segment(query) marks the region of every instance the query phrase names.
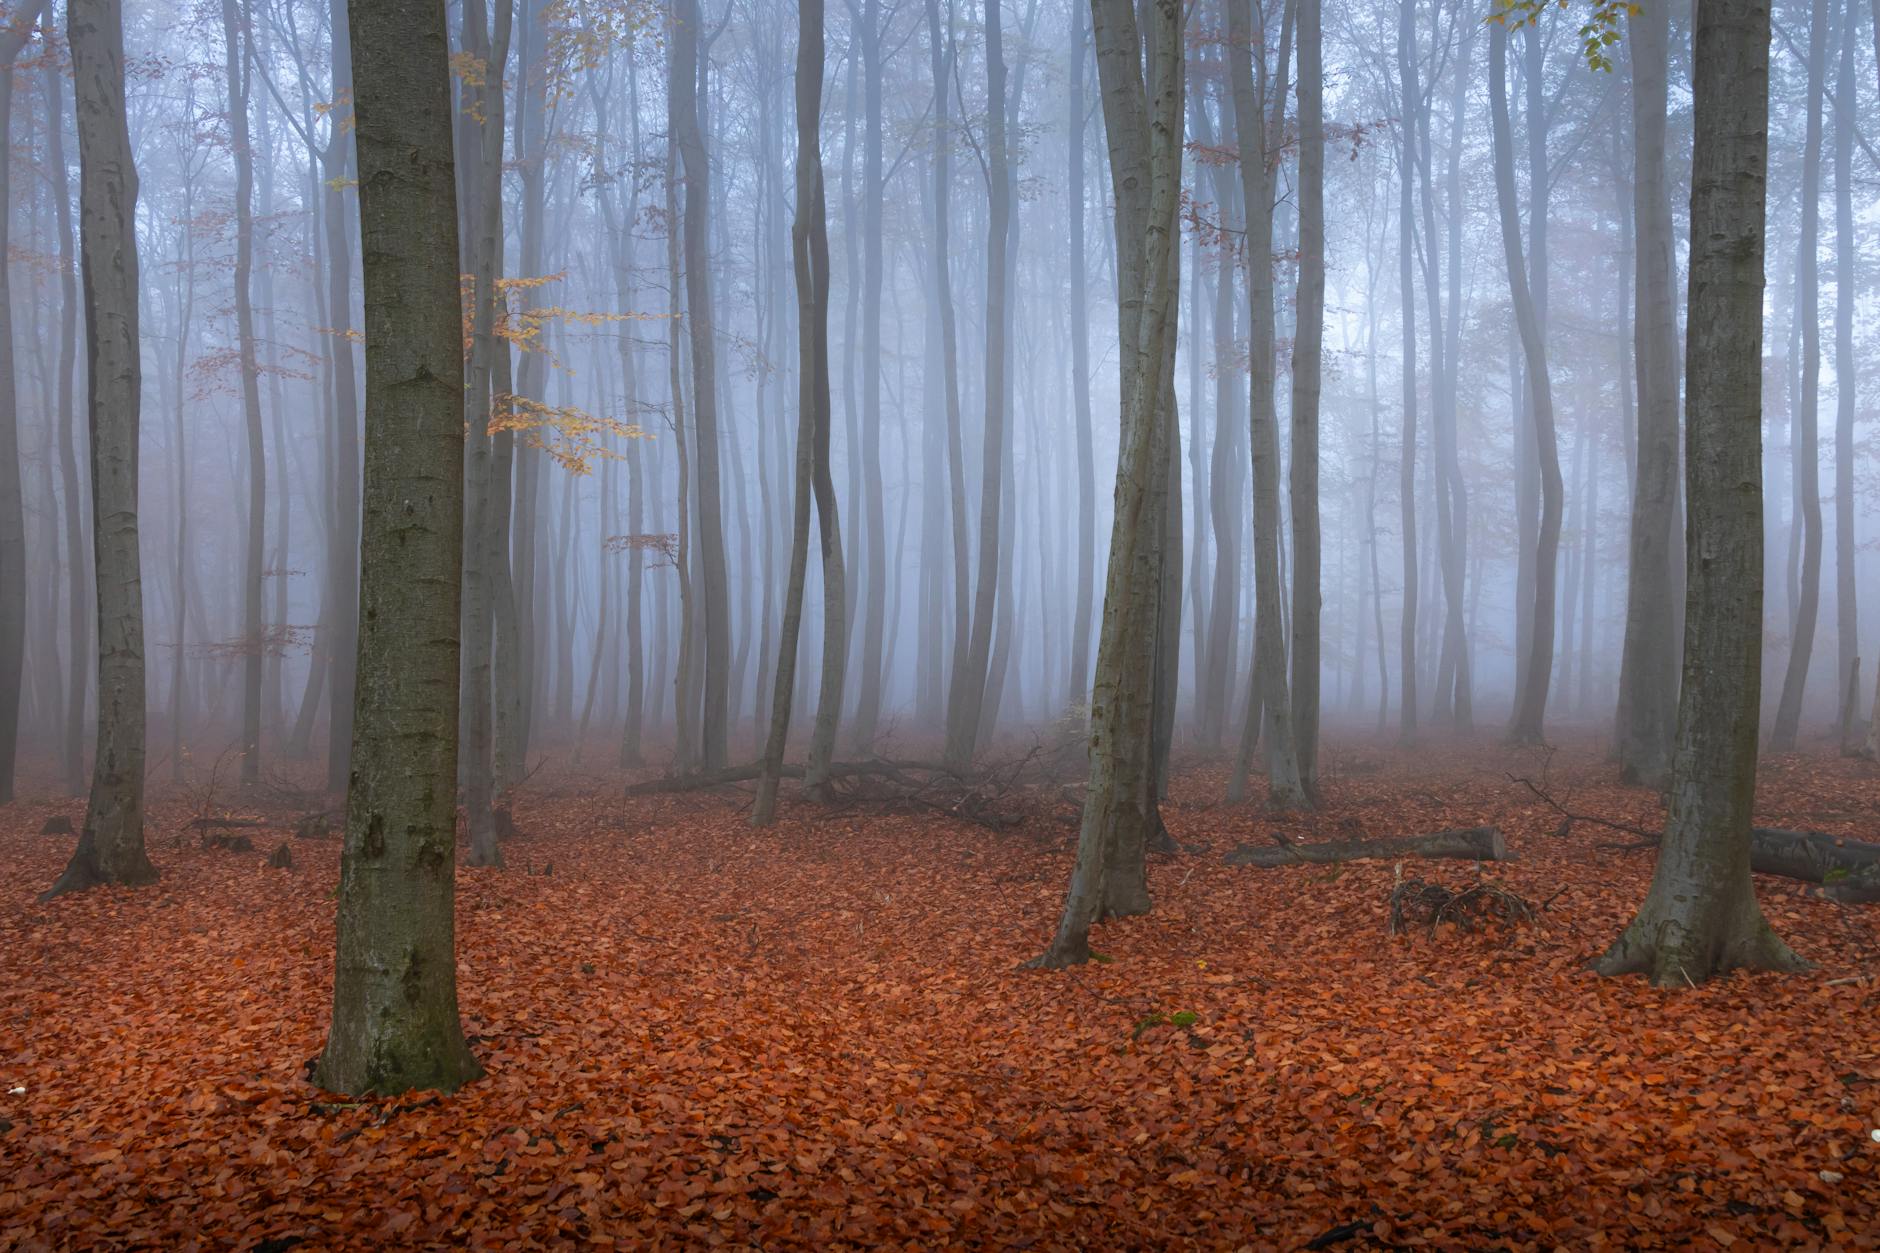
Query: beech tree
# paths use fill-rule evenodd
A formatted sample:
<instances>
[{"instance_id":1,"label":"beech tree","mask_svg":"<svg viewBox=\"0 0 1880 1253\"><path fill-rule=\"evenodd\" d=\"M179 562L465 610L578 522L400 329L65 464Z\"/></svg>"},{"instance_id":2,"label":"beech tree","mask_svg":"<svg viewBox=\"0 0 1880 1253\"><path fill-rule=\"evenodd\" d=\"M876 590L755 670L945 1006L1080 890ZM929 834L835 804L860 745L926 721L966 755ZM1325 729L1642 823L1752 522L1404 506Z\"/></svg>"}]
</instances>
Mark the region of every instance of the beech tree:
<instances>
[{"instance_id":1,"label":"beech tree","mask_svg":"<svg viewBox=\"0 0 1880 1253\"><path fill-rule=\"evenodd\" d=\"M449 45L443 0L388 0L350 5L365 301L366 398L358 681L339 898L332 1023L313 1076L320 1086L348 1094L393 1094L419 1087L452 1091L482 1073L463 1035L457 1008L454 903L461 587L464 529L464 392Z\"/></svg>"},{"instance_id":2,"label":"beech tree","mask_svg":"<svg viewBox=\"0 0 1880 1253\"><path fill-rule=\"evenodd\" d=\"M1705 0L1696 7L1693 42L1695 100L1686 361L1685 481L1689 505L1683 674L1667 821L1650 890L1638 914L1595 966L1601 974L1644 973L1661 986L1693 985L1735 968L1794 970L1802 964L1767 924L1757 903L1750 868L1751 823L1755 795L1762 646L1763 533L1761 456L1763 308L1768 150L1770 14L1768 0Z\"/></svg>"},{"instance_id":3,"label":"beech tree","mask_svg":"<svg viewBox=\"0 0 1880 1253\"><path fill-rule=\"evenodd\" d=\"M1176 227L1182 154L1185 6L1178 0L1153 0L1140 27L1131 0L1091 0L1102 101L1110 152L1119 279L1122 433L1115 487L1115 513L1098 645L1089 737L1090 771L1071 882L1056 936L1034 965L1059 968L1089 960L1089 928L1105 918L1143 913L1150 907L1144 864L1146 848L1162 831L1153 769L1160 544L1173 425L1172 374L1176 328L1179 250Z\"/></svg>"}]
</instances>

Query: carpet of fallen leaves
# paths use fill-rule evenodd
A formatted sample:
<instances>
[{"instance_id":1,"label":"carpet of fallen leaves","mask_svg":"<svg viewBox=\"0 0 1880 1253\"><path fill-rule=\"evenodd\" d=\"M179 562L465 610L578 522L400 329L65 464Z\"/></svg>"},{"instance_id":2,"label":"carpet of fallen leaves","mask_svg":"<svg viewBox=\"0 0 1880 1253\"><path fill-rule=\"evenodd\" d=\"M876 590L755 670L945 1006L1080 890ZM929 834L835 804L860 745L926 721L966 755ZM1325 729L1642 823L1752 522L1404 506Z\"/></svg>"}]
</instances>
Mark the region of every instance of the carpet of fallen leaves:
<instances>
[{"instance_id":1,"label":"carpet of fallen leaves","mask_svg":"<svg viewBox=\"0 0 1880 1253\"><path fill-rule=\"evenodd\" d=\"M774 831L751 832L733 793L618 800L620 782L552 766L518 799L506 870L460 870L460 999L487 1076L454 1095L353 1102L317 1091L304 1076L325 1029L338 842L294 841L292 870L263 865L284 834L261 836L252 854L202 850L176 832L193 811L186 794L156 801L150 838L161 884L36 904L72 845L37 831L73 801L20 802L0 818L0 1248L751 1246L1443 1247L1876 1247L1880 1221L1880 906L1840 907L1776 879L1758 882L1771 921L1817 968L1804 976L1741 976L1675 993L1585 971L1644 893L1652 854L1604 847L1631 837L1560 818L1510 774L1532 777L1569 808L1652 826L1657 798L1616 787L1591 744L1543 756L1483 746L1414 755L1350 744L1327 751L1327 808L1298 820L1219 805L1221 769L1193 764L1179 775L1167 819L1187 851L1153 863L1154 914L1100 928L1101 960L1067 974L1018 970L1047 940L1061 902L1073 833L1052 815L1002 835L930 815L828 814L796 803ZM1385 934L1390 864L1257 870L1220 864L1235 843L1413 832L1498 822L1521 859L1487 872L1546 910L1514 931ZM1766 762L1759 816L1771 823L1880 837L1880 775L1859 762L1801 756ZM1462 888L1476 879L1470 863L1419 863L1420 877Z\"/></svg>"}]
</instances>

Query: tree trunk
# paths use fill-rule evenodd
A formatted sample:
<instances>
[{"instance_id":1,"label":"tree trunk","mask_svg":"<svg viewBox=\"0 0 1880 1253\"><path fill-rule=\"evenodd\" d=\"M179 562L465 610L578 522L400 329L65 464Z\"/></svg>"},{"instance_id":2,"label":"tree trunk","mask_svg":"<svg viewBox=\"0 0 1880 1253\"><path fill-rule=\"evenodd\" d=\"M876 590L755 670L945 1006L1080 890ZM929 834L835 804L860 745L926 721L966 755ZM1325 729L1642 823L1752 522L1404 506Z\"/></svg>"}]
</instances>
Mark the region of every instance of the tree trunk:
<instances>
[{"instance_id":1,"label":"tree trunk","mask_svg":"<svg viewBox=\"0 0 1880 1253\"><path fill-rule=\"evenodd\" d=\"M1253 488L1253 537L1255 585L1255 633L1249 697L1229 799L1242 800L1255 746L1265 731L1269 807L1294 808L1305 802L1296 750L1281 607L1279 453L1275 387L1273 244L1273 175L1279 160L1260 87L1266 82L1264 43L1254 25L1250 0L1230 0L1228 54L1232 97L1241 154L1240 171L1245 217L1249 303L1250 457ZM1257 87L1252 59L1256 47L1262 60ZM1283 88L1271 105L1283 116Z\"/></svg>"},{"instance_id":2,"label":"tree trunk","mask_svg":"<svg viewBox=\"0 0 1880 1253\"><path fill-rule=\"evenodd\" d=\"M989 187L985 369L985 425L982 439L981 506L978 561L969 639L963 669L955 671L951 686L945 756L956 768L970 761L981 738L995 608L1000 579L999 550L1005 433L1007 240L1010 228L1011 192L1007 177L1006 68L1002 51L1001 0L985 0L985 20L989 101L987 125L987 176Z\"/></svg>"},{"instance_id":3,"label":"tree trunk","mask_svg":"<svg viewBox=\"0 0 1880 1253\"><path fill-rule=\"evenodd\" d=\"M1751 823L1755 786L1762 633L1763 537L1760 448L1770 18L1767 0L1703 0L1695 15L1694 121L1687 345L1686 481L1689 501L1684 665L1668 818L1651 888L1640 912L1595 967L1602 974L1644 973L1661 986L1698 983L1732 968L1795 969L1800 963L1762 918L1751 876Z\"/></svg>"},{"instance_id":4,"label":"tree trunk","mask_svg":"<svg viewBox=\"0 0 1880 1253\"><path fill-rule=\"evenodd\" d=\"M867 537L866 597L862 607L862 655L858 678L858 700L851 732L854 743L863 749L874 741L881 711L887 586L886 535L880 452L882 368L881 336L883 265L882 61L880 0L861 0L860 22L865 121L863 137L862 234L861 438L859 452L864 488L864 530Z\"/></svg>"},{"instance_id":5,"label":"tree trunk","mask_svg":"<svg viewBox=\"0 0 1880 1253\"><path fill-rule=\"evenodd\" d=\"M1857 366L1854 343L1853 315L1856 298L1856 250L1852 202L1852 160L1858 96L1855 80L1854 37L1858 16L1851 0L1845 0L1836 88L1835 160L1836 180L1836 266L1835 369L1837 404L1835 435L1835 477L1837 652L1838 692L1857 685L1858 629L1858 593L1855 576L1857 546L1854 479ZM1844 746L1852 736L1852 704L1849 718L1842 721L1840 740Z\"/></svg>"},{"instance_id":6,"label":"tree trunk","mask_svg":"<svg viewBox=\"0 0 1880 1253\"><path fill-rule=\"evenodd\" d=\"M74 0L67 11L67 34L73 60L80 162L80 235L83 260L97 621L99 704L92 782L79 846L47 898L105 883L136 885L154 882L158 874L146 855L143 829L146 701L137 475L141 390L137 243L135 227L137 179L126 115L122 12L119 0ZM10 373L0 364L0 378L10 393ZM0 134L4 133L6 104L0 104ZM0 44L0 65L13 62Z\"/></svg>"},{"instance_id":7,"label":"tree trunk","mask_svg":"<svg viewBox=\"0 0 1880 1253\"><path fill-rule=\"evenodd\" d=\"M1075 420L1078 486L1077 575L1070 655L1069 689L1072 701L1081 706L1087 701L1090 676L1090 634L1094 590L1096 493L1091 408L1085 220L1086 192L1085 155L1085 80L1088 63L1084 0L1072 0L1067 141L1068 146L1070 213L1069 232L1070 266L1071 378Z\"/></svg>"},{"instance_id":8,"label":"tree trunk","mask_svg":"<svg viewBox=\"0 0 1880 1253\"><path fill-rule=\"evenodd\" d=\"M1678 454L1678 396L1674 245L1665 148L1670 17L1665 5L1650 5L1628 19L1634 138L1634 212L1636 221L1634 350L1637 373L1637 460L1630 532L1625 633L1622 653L1616 747L1622 779L1661 789L1667 783L1677 694L1671 571Z\"/></svg>"},{"instance_id":9,"label":"tree trunk","mask_svg":"<svg viewBox=\"0 0 1880 1253\"><path fill-rule=\"evenodd\" d=\"M66 679L66 719L60 753L65 786L73 796L85 794L83 735L93 635L88 623L87 565L84 558L83 490L78 461L78 426L74 391L78 298L68 170L64 145L63 74L49 61L42 74L48 110L48 153L58 235L61 300L57 399L59 454L65 547L70 565L67 573L67 615L70 633ZM181 633L179 628L175 652L181 659ZM180 582L177 590L179 613L183 602ZM187 334L186 318L179 334Z\"/></svg>"},{"instance_id":10,"label":"tree trunk","mask_svg":"<svg viewBox=\"0 0 1880 1253\"><path fill-rule=\"evenodd\" d=\"M1319 507L1319 424L1325 281L1323 69L1320 0L1298 0L1299 183L1299 277L1292 365L1292 422L1289 479L1293 547L1292 696L1300 780L1309 797L1316 794L1320 687L1321 544Z\"/></svg>"},{"instance_id":11,"label":"tree trunk","mask_svg":"<svg viewBox=\"0 0 1880 1253\"><path fill-rule=\"evenodd\" d=\"M1413 203L1414 137L1412 127L1416 75L1415 0L1400 0L1397 53L1403 101L1399 163L1399 296L1402 326L1402 407L1399 493L1403 584L1401 608L1399 738L1407 746L1417 738L1419 712L1417 626L1420 593L1415 498L1418 390L1417 386L1414 281L1414 224Z\"/></svg>"},{"instance_id":12,"label":"tree trunk","mask_svg":"<svg viewBox=\"0 0 1880 1253\"><path fill-rule=\"evenodd\" d=\"M1092 0L1098 64L1111 157L1118 267L1122 436L1115 489L1115 514L1093 693L1089 743L1090 774L1072 878L1056 937L1033 965L1055 969L1089 959L1089 928L1102 918L1146 912L1150 906L1144 863L1145 847L1162 832L1154 781L1156 631L1163 584L1158 574L1174 411L1171 401L1179 244L1177 233L1183 125L1184 7L1180 0L1153 0L1147 30L1139 31L1132 0Z\"/></svg>"},{"instance_id":13,"label":"tree trunk","mask_svg":"<svg viewBox=\"0 0 1880 1253\"><path fill-rule=\"evenodd\" d=\"M443 5L361 4L350 11L365 287L366 404L361 605L353 756L339 895L332 1023L313 1078L321 1087L349 1094L392 1094L416 1088L453 1090L482 1073L462 1033L456 997L454 904L455 820L465 402L448 46Z\"/></svg>"},{"instance_id":14,"label":"tree trunk","mask_svg":"<svg viewBox=\"0 0 1880 1253\"><path fill-rule=\"evenodd\" d=\"M246 437L247 531L243 571L242 704L242 758L239 783L245 792L260 784L262 691L265 652L262 617L265 536L266 470L251 294L253 241L253 156L250 145L248 115L249 86L246 36L235 0L222 0L221 10L231 154L235 170L236 250L233 278L240 392Z\"/></svg>"},{"instance_id":15,"label":"tree trunk","mask_svg":"<svg viewBox=\"0 0 1880 1253\"><path fill-rule=\"evenodd\" d=\"M6 265L0 263L0 805L11 803L15 796L15 776L24 667L27 586L25 520L19 439L10 286ZM0 30L0 140L10 151L13 65L30 37L46 0L28 0ZM9 170L0 169L0 260L6 257L10 222L11 183ZM120 6L86 5L81 2L80 9L97 8L96 14L87 16L86 26L121 15ZM111 26L121 46L121 21ZM130 297L136 301L134 279Z\"/></svg>"},{"instance_id":16,"label":"tree trunk","mask_svg":"<svg viewBox=\"0 0 1880 1253\"><path fill-rule=\"evenodd\" d=\"M813 485L820 453L822 478L828 483L827 454L832 413L827 324L830 268L820 142L820 115L825 66L824 14L822 0L801 0L795 104L797 127L795 218L792 229L792 252L798 302L799 358L799 398L789 573L785 591L770 722L759 786L750 822L763 827L773 822L791 716L808 557L808 532ZM842 632L825 630L825 640L842 638ZM825 521L825 537L832 532L834 517ZM829 763L825 758L819 767L826 778ZM823 562L829 563L830 551L825 545ZM839 546L834 557L839 571Z\"/></svg>"},{"instance_id":17,"label":"tree trunk","mask_svg":"<svg viewBox=\"0 0 1880 1253\"><path fill-rule=\"evenodd\" d=\"M710 171L698 114L698 81L704 64L699 44L700 15L698 0L680 0L675 25L668 105L672 139L683 165L685 181L682 222L684 276L693 383L693 419L697 442L698 532L701 584L697 590L704 616L703 701L699 750L701 767L709 771L725 766L728 752L730 613L720 474L715 335L708 256Z\"/></svg>"},{"instance_id":18,"label":"tree trunk","mask_svg":"<svg viewBox=\"0 0 1880 1253\"><path fill-rule=\"evenodd\" d=\"M1490 28L1490 97L1493 120L1494 163L1504 256L1522 351L1532 437L1540 465L1542 508L1534 555L1533 601L1527 653L1517 659L1522 675L1508 737L1515 743L1537 744L1541 742L1554 650L1556 575L1563 497L1548 367L1539 310L1524 259L1516 197L1506 75L1506 28L1498 22ZM1530 212L1545 215L1544 201L1535 194ZM1535 267L1545 263L1537 248Z\"/></svg>"},{"instance_id":19,"label":"tree trunk","mask_svg":"<svg viewBox=\"0 0 1880 1253\"><path fill-rule=\"evenodd\" d=\"M1811 7L1805 137L1801 171L1800 238L1796 279L1796 316L1801 328L1801 388L1794 414L1793 462L1798 510L1803 529L1799 596L1787 662L1770 742L1771 752L1789 752L1795 749L1819 612L1823 525L1820 495L1818 422L1820 355L1818 255L1823 116L1830 9L1829 0L1814 0Z\"/></svg>"}]
</instances>

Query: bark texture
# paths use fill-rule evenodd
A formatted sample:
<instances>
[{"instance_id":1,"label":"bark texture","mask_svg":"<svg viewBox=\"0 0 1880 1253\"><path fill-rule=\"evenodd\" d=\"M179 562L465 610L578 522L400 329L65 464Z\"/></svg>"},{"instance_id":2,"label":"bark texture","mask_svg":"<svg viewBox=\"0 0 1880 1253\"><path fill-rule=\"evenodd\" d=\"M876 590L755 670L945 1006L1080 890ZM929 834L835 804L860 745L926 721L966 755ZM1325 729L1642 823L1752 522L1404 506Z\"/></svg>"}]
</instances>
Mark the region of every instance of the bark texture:
<instances>
[{"instance_id":1,"label":"bark texture","mask_svg":"<svg viewBox=\"0 0 1880 1253\"><path fill-rule=\"evenodd\" d=\"M1763 523L1761 468L1761 380L1770 21L1768 0L1703 0L1695 17L1695 101L1687 348L1686 484L1689 503L1684 664L1668 819L1651 887L1638 915L1594 967L1602 974L1646 973L1656 985L1692 985L1734 968L1794 969L1801 963L1763 919L1751 878L1751 815L1754 802L1762 641Z\"/></svg>"},{"instance_id":2,"label":"bark texture","mask_svg":"<svg viewBox=\"0 0 1880 1253\"><path fill-rule=\"evenodd\" d=\"M74 67L80 161L80 226L86 335L97 625L99 702L92 782L79 847L47 897L104 883L141 885L158 877L146 854L143 832L146 714L143 612L138 521L138 485L141 373L138 321L139 272L135 220L137 180L126 114L121 0L73 0L67 11L67 32Z\"/></svg>"}]
</instances>

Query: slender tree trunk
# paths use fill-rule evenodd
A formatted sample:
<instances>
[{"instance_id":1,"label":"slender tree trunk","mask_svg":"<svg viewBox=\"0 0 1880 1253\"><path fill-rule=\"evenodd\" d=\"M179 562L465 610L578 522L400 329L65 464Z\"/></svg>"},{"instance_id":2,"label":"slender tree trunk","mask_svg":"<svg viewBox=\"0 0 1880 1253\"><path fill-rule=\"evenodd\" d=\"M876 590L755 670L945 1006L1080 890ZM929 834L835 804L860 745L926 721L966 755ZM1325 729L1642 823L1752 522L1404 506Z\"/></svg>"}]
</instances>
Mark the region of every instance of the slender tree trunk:
<instances>
[{"instance_id":1,"label":"slender tree trunk","mask_svg":"<svg viewBox=\"0 0 1880 1253\"><path fill-rule=\"evenodd\" d=\"M15 775L24 671L27 586L26 569L27 554L15 372L9 266L0 264L0 806L15 798ZM45 0L27 0L0 29L0 145L10 152L13 67L45 6ZM94 21L109 25L121 46L121 10L117 5L87 5L80 1L80 14L89 31L95 31ZM10 171L0 167L0 262L7 257L11 199ZM136 289L133 279L130 296L134 303Z\"/></svg>"},{"instance_id":2,"label":"slender tree trunk","mask_svg":"<svg viewBox=\"0 0 1880 1253\"><path fill-rule=\"evenodd\" d=\"M1420 588L1417 558L1417 526L1415 496L1418 403L1414 287L1414 229L1413 196L1414 169L1413 102L1416 93L1415 0L1400 0L1397 53L1403 102L1399 167L1399 297L1402 326L1402 404L1399 496L1403 579L1400 655L1401 682L1399 740L1406 745L1416 740L1419 713L1417 626Z\"/></svg>"},{"instance_id":3,"label":"slender tree trunk","mask_svg":"<svg viewBox=\"0 0 1880 1253\"><path fill-rule=\"evenodd\" d=\"M981 505L978 560L969 641L963 668L954 672L951 687L945 757L955 767L970 762L981 737L995 607L1000 581L1000 535L1005 434L1006 362L1005 308L1008 270L1007 239L1010 230L1011 196L1007 174L1006 99L1006 67L1002 49L1001 0L985 0L985 22L989 101L987 125L987 176L989 187L985 369L985 422L982 440Z\"/></svg>"},{"instance_id":4,"label":"slender tree trunk","mask_svg":"<svg viewBox=\"0 0 1880 1253\"><path fill-rule=\"evenodd\" d=\"M1858 593L1855 576L1857 546L1854 477L1854 434L1858 367L1854 347L1853 313L1856 300L1856 252L1852 200L1852 166L1854 135L1858 112L1854 49L1858 15L1852 0L1845 0L1836 85L1835 168L1836 174L1836 266L1835 369L1837 404L1835 435L1835 480L1837 647L1837 693L1845 693L1857 682L1858 636ZM1852 727L1844 723L1839 732L1843 746L1851 739ZM1848 721L1854 716L1850 705Z\"/></svg>"},{"instance_id":5,"label":"slender tree trunk","mask_svg":"<svg viewBox=\"0 0 1880 1253\"><path fill-rule=\"evenodd\" d=\"M48 115L48 152L58 236L61 303L57 393L60 471L65 545L70 567L67 572L67 615L70 626L69 661L66 676L66 719L60 753L65 786L74 797L85 794L83 735L92 643L87 587L89 571L84 557L83 490L79 467L74 378L76 360L78 295L69 181L64 143L63 76L50 61L42 72ZM183 595L180 581L177 590L177 614L182 613ZM174 652L179 663L182 655L180 628ZM187 335L187 315L178 335Z\"/></svg>"},{"instance_id":6,"label":"slender tree trunk","mask_svg":"<svg viewBox=\"0 0 1880 1253\"><path fill-rule=\"evenodd\" d=\"M1298 195L1300 232L1297 313L1292 362L1292 428L1289 490L1293 529L1292 695L1301 782L1310 796L1316 793L1321 670L1321 544L1319 507L1319 419L1325 283L1323 71L1320 0L1299 0L1298 25L1300 153Z\"/></svg>"},{"instance_id":7,"label":"slender tree trunk","mask_svg":"<svg viewBox=\"0 0 1880 1253\"><path fill-rule=\"evenodd\" d=\"M1250 456L1253 490L1253 549L1256 599L1254 652L1245 720L1229 799L1242 800L1256 742L1265 730L1269 807L1294 808L1305 802L1297 757L1281 604L1279 458L1278 423L1274 392L1276 367L1273 262L1273 178L1278 162L1251 58L1262 57L1260 80L1264 86L1264 45L1253 22L1251 0L1229 0L1229 55L1231 89L1241 152L1240 168L1247 237L1247 278L1249 294Z\"/></svg>"},{"instance_id":8,"label":"slender tree trunk","mask_svg":"<svg viewBox=\"0 0 1880 1253\"><path fill-rule=\"evenodd\" d=\"M768 736L759 786L751 817L753 826L767 826L773 822L791 715L808 558L809 517L818 450L822 451L825 480L831 403L827 321L830 272L820 142L820 115L825 66L824 10L822 0L801 0L795 95L797 127L795 217L792 229L792 253L797 291L799 342L799 401L792 516L792 539ZM839 631L825 631L825 639L842 637ZM825 542L824 561L828 563L831 554Z\"/></svg>"},{"instance_id":9,"label":"slender tree trunk","mask_svg":"<svg viewBox=\"0 0 1880 1253\"><path fill-rule=\"evenodd\" d=\"M266 512L266 468L251 294L253 243L253 163L248 120L249 81L246 36L235 0L222 0L221 8L231 152L235 170L236 250L233 278L240 389L246 436L247 532L243 572L242 758L239 781L244 791L255 788L260 780L262 692L266 645L263 634L263 593Z\"/></svg>"},{"instance_id":10,"label":"slender tree trunk","mask_svg":"<svg viewBox=\"0 0 1880 1253\"><path fill-rule=\"evenodd\" d=\"M1563 497L1548 368L1539 312L1524 260L1516 198L1506 76L1506 28L1497 22L1490 30L1490 97L1493 120L1494 162L1504 256L1521 345L1532 433L1540 464L1542 508L1535 550L1530 645L1526 656L1517 658L1523 673L1509 735L1515 743L1541 743L1554 651L1556 575ZM1544 214L1544 203L1536 197L1531 211ZM1536 266L1543 264L1537 252Z\"/></svg>"},{"instance_id":11,"label":"slender tree trunk","mask_svg":"<svg viewBox=\"0 0 1880 1253\"><path fill-rule=\"evenodd\" d=\"M1093 693L1089 746L1090 772L1075 863L1057 934L1034 965L1055 969L1088 960L1090 927L1104 918L1145 912L1150 908L1143 854L1151 840L1163 835L1154 775L1156 633L1165 584L1158 574L1171 449L1173 344L1176 334L1185 8L1180 0L1152 0L1147 30L1139 30L1132 0L1091 0L1101 87L1110 148L1118 260L1122 435L1115 488L1115 514Z\"/></svg>"},{"instance_id":12,"label":"slender tree trunk","mask_svg":"<svg viewBox=\"0 0 1880 1253\"><path fill-rule=\"evenodd\" d=\"M465 409L448 43L443 5L360 4L351 13L365 290L366 410L362 581L352 779L341 868L332 1023L313 1078L323 1088L350 1094L393 1094L416 1088L455 1089L482 1073L463 1035L457 1007L454 909L456 776Z\"/></svg>"},{"instance_id":13,"label":"slender tree trunk","mask_svg":"<svg viewBox=\"0 0 1880 1253\"><path fill-rule=\"evenodd\" d=\"M1088 61L1084 0L1072 0L1068 111L1070 295L1072 393L1075 417L1078 487L1077 576L1070 655L1070 690L1073 701L1081 705L1087 701L1090 676L1090 641L1095 572L1095 516L1096 494L1091 407L1086 245L1085 240L1086 172L1085 84Z\"/></svg>"},{"instance_id":14,"label":"slender tree trunk","mask_svg":"<svg viewBox=\"0 0 1880 1253\"><path fill-rule=\"evenodd\" d=\"M135 226L137 179L126 112L121 0L72 0L67 11L67 36L73 62L80 165L80 235L83 261L97 622L99 706L91 790L78 848L46 898L104 883L139 885L154 882L158 874L146 855L143 829L146 715L143 614L138 522L138 451L141 398L137 240ZM0 97L10 102L9 71L0 74ZM0 382L11 396L11 371L0 361ZM7 103L0 103L0 135L5 133ZM13 64L0 45L0 66Z\"/></svg>"},{"instance_id":15,"label":"slender tree trunk","mask_svg":"<svg viewBox=\"0 0 1880 1253\"><path fill-rule=\"evenodd\" d=\"M722 769L728 758L730 611L721 489L715 330L707 249L711 189L709 163L698 119L698 81L704 64L699 44L700 13L698 0L681 0L673 34L673 62L668 104L672 137L683 165L685 180L682 223L684 274L692 366L694 427L697 439L698 518L702 608L704 617L703 712L700 733L700 764L705 771Z\"/></svg>"},{"instance_id":16,"label":"slender tree trunk","mask_svg":"<svg viewBox=\"0 0 1880 1253\"><path fill-rule=\"evenodd\" d=\"M1796 282L1796 316L1801 328L1801 388L1795 411L1792 456L1795 473L1795 493L1803 532L1798 599L1787 662L1770 742L1772 752L1789 752L1795 749L1819 612L1823 525L1820 495L1818 423L1820 356L1818 253L1823 126L1823 98L1826 88L1826 52L1831 14L1830 0L1814 0L1811 7L1805 135L1801 177L1800 237Z\"/></svg>"},{"instance_id":17,"label":"slender tree trunk","mask_svg":"<svg viewBox=\"0 0 1880 1253\"><path fill-rule=\"evenodd\" d=\"M1760 448L1770 18L1767 0L1704 0L1695 9L1694 131L1687 350L1686 480L1690 507L1684 657L1669 812L1651 889L1636 918L1595 966L1602 974L1644 973L1660 986L1694 985L1733 968L1794 969L1801 963L1766 923L1756 900L1750 867L1762 643L1763 532Z\"/></svg>"},{"instance_id":18,"label":"slender tree trunk","mask_svg":"<svg viewBox=\"0 0 1880 1253\"><path fill-rule=\"evenodd\" d=\"M1671 567L1678 458L1678 393L1674 247L1665 146L1670 19L1666 5L1648 5L1629 19L1627 46L1631 66L1634 148L1635 284L1634 352L1637 374L1637 457L1630 529L1626 618L1621 668L1616 744L1622 779L1660 788L1668 781L1677 696Z\"/></svg>"}]
</instances>

